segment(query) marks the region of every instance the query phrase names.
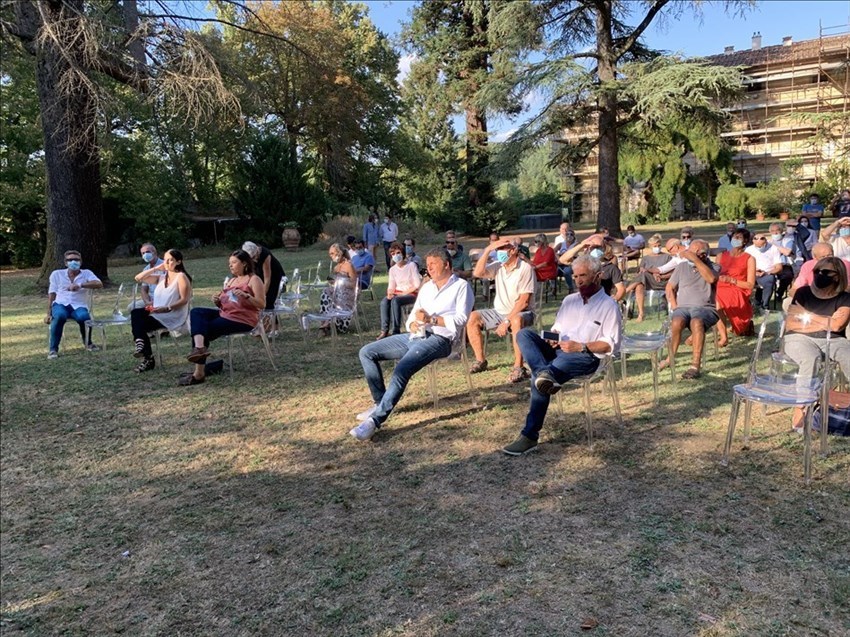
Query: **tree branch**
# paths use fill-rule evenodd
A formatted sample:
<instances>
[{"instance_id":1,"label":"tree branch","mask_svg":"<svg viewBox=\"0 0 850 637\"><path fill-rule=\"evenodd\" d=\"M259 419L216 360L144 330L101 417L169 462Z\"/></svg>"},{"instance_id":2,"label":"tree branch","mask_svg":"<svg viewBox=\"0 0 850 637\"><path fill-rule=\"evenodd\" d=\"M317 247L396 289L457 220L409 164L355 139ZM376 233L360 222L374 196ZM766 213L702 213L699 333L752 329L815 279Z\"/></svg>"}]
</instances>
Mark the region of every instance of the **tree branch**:
<instances>
[{"instance_id":1,"label":"tree branch","mask_svg":"<svg viewBox=\"0 0 850 637\"><path fill-rule=\"evenodd\" d=\"M619 61L620 58L627 53L648 27L657 14L669 3L669 0L656 0L652 7L648 11L641 22L632 32L617 48L615 55L615 61Z\"/></svg>"}]
</instances>

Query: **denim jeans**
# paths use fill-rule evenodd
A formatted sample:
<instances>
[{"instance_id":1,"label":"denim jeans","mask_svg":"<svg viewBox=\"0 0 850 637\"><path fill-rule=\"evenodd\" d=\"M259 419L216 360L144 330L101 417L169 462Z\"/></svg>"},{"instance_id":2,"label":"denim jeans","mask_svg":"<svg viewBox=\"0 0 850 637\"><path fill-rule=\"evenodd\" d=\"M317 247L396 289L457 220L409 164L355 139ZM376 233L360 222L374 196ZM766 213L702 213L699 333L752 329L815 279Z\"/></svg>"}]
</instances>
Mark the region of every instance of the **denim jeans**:
<instances>
[{"instance_id":1,"label":"denim jeans","mask_svg":"<svg viewBox=\"0 0 850 637\"><path fill-rule=\"evenodd\" d=\"M572 274L572 267L569 265L558 265L558 273L564 280L567 288L570 293L574 292L575 286Z\"/></svg>"},{"instance_id":2,"label":"denim jeans","mask_svg":"<svg viewBox=\"0 0 850 637\"><path fill-rule=\"evenodd\" d=\"M598 368L599 360L595 355L588 353L567 353L553 347L539 336L532 328L525 328L518 333L516 339L523 356L532 370L530 407L522 434L532 440L537 440L549 406L550 396L537 391L535 381L538 373L546 369L558 383L563 383L573 378L590 374Z\"/></svg>"},{"instance_id":3,"label":"denim jeans","mask_svg":"<svg viewBox=\"0 0 850 637\"><path fill-rule=\"evenodd\" d=\"M70 318L78 323L83 343L87 345L86 334L85 321L90 320L91 316L87 308L81 307L75 309L70 305L61 305L54 302L51 309L51 314L52 318L49 331L49 351L58 351L59 346L62 336L65 323Z\"/></svg>"},{"instance_id":4,"label":"denim jeans","mask_svg":"<svg viewBox=\"0 0 850 637\"><path fill-rule=\"evenodd\" d=\"M394 334L399 334L401 325L401 311L403 307L413 305L416 299L416 295L402 295L396 296L391 299L384 297L380 303L381 330L387 332Z\"/></svg>"},{"instance_id":5,"label":"denim jeans","mask_svg":"<svg viewBox=\"0 0 850 637\"><path fill-rule=\"evenodd\" d=\"M764 309L768 309L768 305L774 289L776 278L774 274L765 274L756 278L756 285L761 288L760 306Z\"/></svg>"},{"instance_id":6,"label":"denim jeans","mask_svg":"<svg viewBox=\"0 0 850 637\"><path fill-rule=\"evenodd\" d=\"M378 426L385 422L396 405L401 398L406 387L413 375L433 361L449 356L451 352L451 343L449 339L429 333L426 338L410 339L407 333L390 336L361 347L359 357L372 398L377 407L372 416ZM385 385L380 362L386 360L398 360L388 386Z\"/></svg>"}]
</instances>

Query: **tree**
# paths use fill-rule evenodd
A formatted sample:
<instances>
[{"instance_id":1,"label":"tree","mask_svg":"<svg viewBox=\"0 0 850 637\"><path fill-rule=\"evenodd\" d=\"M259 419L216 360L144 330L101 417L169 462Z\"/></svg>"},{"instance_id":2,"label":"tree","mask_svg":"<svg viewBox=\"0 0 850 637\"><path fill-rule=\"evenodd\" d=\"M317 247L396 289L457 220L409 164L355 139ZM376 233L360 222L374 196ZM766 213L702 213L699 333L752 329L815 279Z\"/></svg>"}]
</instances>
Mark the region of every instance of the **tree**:
<instances>
[{"instance_id":1,"label":"tree","mask_svg":"<svg viewBox=\"0 0 850 637\"><path fill-rule=\"evenodd\" d=\"M55 268L66 249L81 249L88 266L103 278L108 279L101 185L100 139L111 90L123 85L145 96L147 102L181 115L187 127L202 119L214 110L239 109L234 97L222 86L216 65L195 33L174 24L180 18L163 2L153 2L163 13L139 13L136 0L101 2L81 0L23 0L19 2L4 2L0 8L0 26L4 40L16 39L36 61L36 84L40 107L46 172L47 238L39 284L45 287L51 270Z\"/></svg>"},{"instance_id":2,"label":"tree","mask_svg":"<svg viewBox=\"0 0 850 637\"><path fill-rule=\"evenodd\" d=\"M641 115L641 111L624 99L621 71L623 65L632 62L647 62L659 55L641 43L646 30L654 21L674 19L690 9L698 14L701 2L672 3L668 0L645 0L630 2L615 0L546 0L540 4L541 12L538 27L547 42L544 59L527 66L524 72L517 74L519 87L527 91L534 89L545 95L547 99L539 114L521 127L514 139L518 152L543 136L560 133L564 128L586 127L594 132L575 147L565 146L563 159L580 159L595 147L598 155L598 192L599 210L598 225L608 227L612 233L620 235L619 145L621 127ZM733 11L741 11L753 2L725 2Z\"/></svg>"}]
</instances>

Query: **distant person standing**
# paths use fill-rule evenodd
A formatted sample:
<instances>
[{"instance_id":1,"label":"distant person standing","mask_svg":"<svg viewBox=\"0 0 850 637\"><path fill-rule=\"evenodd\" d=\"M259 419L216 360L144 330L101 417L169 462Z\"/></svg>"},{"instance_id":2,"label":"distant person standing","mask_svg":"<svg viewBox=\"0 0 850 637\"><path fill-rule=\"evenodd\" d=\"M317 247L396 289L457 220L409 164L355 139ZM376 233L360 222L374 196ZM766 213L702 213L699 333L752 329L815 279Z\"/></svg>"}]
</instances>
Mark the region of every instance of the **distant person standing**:
<instances>
[{"instance_id":1,"label":"distant person standing","mask_svg":"<svg viewBox=\"0 0 850 637\"><path fill-rule=\"evenodd\" d=\"M380 231L376 216L373 214L369 214L366 223L364 223L362 230L362 237L365 247L372 256L373 261L376 261L376 253L377 247L380 241Z\"/></svg>"},{"instance_id":2,"label":"distant person standing","mask_svg":"<svg viewBox=\"0 0 850 637\"><path fill-rule=\"evenodd\" d=\"M254 264L254 272L262 280L265 299L265 309L273 309L276 301L280 283L285 274L283 267L279 261L266 247L260 246L252 242L248 241L243 243L242 250L248 253Z\"/></svg>"},{"instance_id":3,"label":"distant person standing","mask_svg":"<svg viewBox=\"0 0 850 637\"><path fill-rule=\"evenodd\" d=\"M804 204L801 211L803 215L808 219L808 227L818 233L821 226L821 219L825 210L823 204L820 203L819 196L817 193L811 193L809 197L808 203Z\"/></svg>"},{"instance_id":4,"label":"distant person standing","mask_svg":"<svg viewBox=\"0 0 850 637\"><path fill-rule=\"evenodd\" d=\"M838 218L845 217L850 217L850 190L846 189L833 199L831 206L834 217Z\"/></svg>"},{"instance_id":5,"label":"distant person standing","mask_svg":"<svg viewBox=\"0 0 850 637\"><path fill-rule=\"evenodd\" d=\"M393 220L392 215L388 213L385 216L382 224L379 229L379 234L383 244L385 255L386 266L388 271L392 264L389 251L390 247L397 239L399 232L398 226Z\"/></svg>"}]
</instances>

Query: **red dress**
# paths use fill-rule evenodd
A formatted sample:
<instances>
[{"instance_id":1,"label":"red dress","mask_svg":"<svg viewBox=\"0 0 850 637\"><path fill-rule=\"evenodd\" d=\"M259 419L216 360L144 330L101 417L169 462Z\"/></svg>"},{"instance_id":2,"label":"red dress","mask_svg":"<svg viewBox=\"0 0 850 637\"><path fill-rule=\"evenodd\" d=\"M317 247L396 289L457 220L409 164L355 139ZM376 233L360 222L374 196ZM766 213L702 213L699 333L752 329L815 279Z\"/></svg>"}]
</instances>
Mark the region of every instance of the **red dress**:
<instances>
[{"instance_id":1,"label":"red dress","mask_svg":"<svg viewBox=\"0 0 850 637\"><path fill-rule=\"evenodd\" d=\"M723 281L718 281L716 291L716 301L717 307L723 310L730 321L732 328L737 335L743 335L749 332L753 316L753 310L750 300L751 291ZM725 251L719 255L720 273L738 280L747 281L748 261L753 258L745 252L735 257L730 251Z\"/></svg>"},{"instance_id":2,"label":"red dress","mask_svg":"<svg viewBox=\"0 0 850 637\"><path fill-rule=\"evenodd\" d=\"M536 270L537 281L547 281L555 279L557 275L557 259L554 251L550 246L545 246L536 251L532 258L532 265L537 265L544 264L540 268Z\"/></svg>"}]
</instances>

